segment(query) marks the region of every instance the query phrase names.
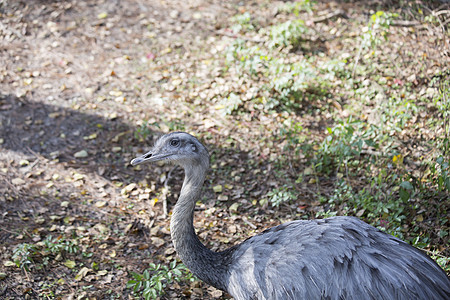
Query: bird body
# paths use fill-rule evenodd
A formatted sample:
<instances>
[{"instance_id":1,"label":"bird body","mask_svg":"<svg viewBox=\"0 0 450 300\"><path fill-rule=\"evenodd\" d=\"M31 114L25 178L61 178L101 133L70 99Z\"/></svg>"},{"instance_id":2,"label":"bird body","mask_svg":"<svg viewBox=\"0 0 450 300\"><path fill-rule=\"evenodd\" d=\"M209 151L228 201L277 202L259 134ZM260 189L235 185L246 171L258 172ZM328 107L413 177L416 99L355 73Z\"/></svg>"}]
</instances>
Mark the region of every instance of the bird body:
<instances>
[{"instance_id":1,"label":"bird body","mask_svg":"<svg viewBox=\"0 0 450 300\"><path fill-rule=\"evenodd\" d=\"M132 164L163 160L171 161L183 167L185 171L185 177L179 198L173 212L171 220L171 235L174 246L183 263L198 277L209 284L227 292L237 300L291 299L450 299L450 280L444 271L430 258L420 250L353 217L334 217L325 219L292 221L276 226L246 240L242 243L220 252L214 252L205 247L199 240L193 226L193 219L195 203L199 197L206 173L209 167L209 156L207 150L195 137L183 132L173 132L161 137L150 152L133 160Z\"/></svg>"},{"instance_id":2,"label":"bird body","mask_svg":"<svg viewBox=\"0 0 450 300\"><path fill-rule=\"evenodd\" d=\"M425 254L400 240L377 229L353 217L333 217L331 218L307 221L292 221L269 229L237 246L233 253L233 262L228 283L228 291L237 299L448 299L448 279L443 271Z\"/></svg>"}]
</instances>

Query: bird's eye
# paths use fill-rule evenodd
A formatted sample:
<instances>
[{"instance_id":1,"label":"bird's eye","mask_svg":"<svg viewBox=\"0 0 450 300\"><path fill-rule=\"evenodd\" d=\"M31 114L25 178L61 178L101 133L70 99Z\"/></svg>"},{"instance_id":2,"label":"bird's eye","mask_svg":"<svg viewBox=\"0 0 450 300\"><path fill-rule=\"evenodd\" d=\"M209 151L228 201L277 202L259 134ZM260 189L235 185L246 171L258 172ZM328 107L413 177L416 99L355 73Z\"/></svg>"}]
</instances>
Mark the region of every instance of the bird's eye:
<instances>
[{"instance_id":1,"label":"bird's eye","mask_svg":"<svg viewBox=\"0 0 450 300\"><path fill-rule=\"evenodd\" d=\"M179 146L180 142L178 139L173 139L170 141L170 145L173 147L175 147Z\"/></svg>"}]
</instances>

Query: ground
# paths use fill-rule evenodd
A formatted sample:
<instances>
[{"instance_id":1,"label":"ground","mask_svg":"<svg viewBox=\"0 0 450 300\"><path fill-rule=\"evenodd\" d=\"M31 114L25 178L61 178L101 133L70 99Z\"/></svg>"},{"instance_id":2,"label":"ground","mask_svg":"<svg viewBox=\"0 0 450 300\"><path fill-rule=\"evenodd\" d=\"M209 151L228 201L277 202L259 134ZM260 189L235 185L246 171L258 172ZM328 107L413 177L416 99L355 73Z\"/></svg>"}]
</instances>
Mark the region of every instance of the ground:
<instances>
[{"instance_id":1,"label":"ground","mask_svg":"<svg viewBox=\"0 0 450 300\"><path fill-rule=\"evenodd\" d=\"M198 201L194 225L202 241L214 250L227 248L264 229L293 219L326 217L333 215L354 215L423 249L449 272L449 241L448 218L450 189L449 148L450 127L448 18L450 6L444 1L298 1L148 1L144 0L30 1L0 1L0 299L132 299L146 296L167 299L229 299L228 295L199 281L182 267L171 244L169 228L170 213L179 193L183 171L166 165L132 167L128 162L148 149L160 134L180 129L197 135L211 153L211 169L205 184L203 198Z\"/></svg>"}]
</instances>

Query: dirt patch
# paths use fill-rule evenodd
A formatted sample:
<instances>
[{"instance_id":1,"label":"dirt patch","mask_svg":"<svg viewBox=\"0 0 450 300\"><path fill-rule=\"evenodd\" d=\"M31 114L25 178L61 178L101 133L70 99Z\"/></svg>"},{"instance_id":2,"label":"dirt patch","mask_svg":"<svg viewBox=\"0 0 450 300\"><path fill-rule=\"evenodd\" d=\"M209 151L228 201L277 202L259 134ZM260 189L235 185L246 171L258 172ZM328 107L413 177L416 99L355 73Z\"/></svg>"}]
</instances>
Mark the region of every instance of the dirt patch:
<instances>
[{"instance_id":1,"label":"dirt patch","mask_svg":"<svg viewBox=\"0 0 450 300\"><path fill-rule=\"evenodd\" d=\"M249 100L263 98L254 88L267 79L238 76L223 60L226 50L239 36L246 44L258 43L263 33L252 36L232 31L230 18L236 14L251 13L256 27L263 28L289 18L279 9L283 2L246 1L146 1L142 0L62 1L0 1L0 213L0 299L56 298L61 299L131 299L133 290L125 287L133 272L141 273L152 263L166 264L176 259L168 231L169 218L162 203L166 200L169 212L177 198L183 174L179 169L159 165L147 168L132 168L128 162L149 147L158 135L175 129L200 133L212 156L212 170L207 180L203 202L198 205L195 225L202 240L213 250L226 248L265 228L296 218L300 213L314 217L316 212L326 210L327 205L317 201L333 194L337 177L304 173L310 167L307 156L289 151L287 140L279 138L278 126L291 117L305 128L311 141L323 140L334 119L328 111L336 109L337 115L346 116L351 113L349 92L340 86L334 91L336 96L302 101L294 114L280 111L267 115L262 104L255 104ZM314 11L301 13L312 32L302 47L296 49L298 56L306 59L318 52L334 56L358 47L355 42L345 38L359 35L356 23L365 21L378 9L402 10L387 1L375 4L319 1ZM393 67L395 75L374 68L387 79L387 86L410 81L427 96L427 86L448 61L448 51L438 35L412 23L396 24L396 43L403 43L398 52L384 55L400 64ZM448 256L447 237L440 235L447 225L437 224L446 192L430 199L428 214L421 211L420 230L431 235L430 243ZM186 280L166 286L166 299L229 299L227 295L197 280ZM297 202L275 208L267 204L266 193L298 179L303 172L306 179L297 185ZM228 99L233 92L241 94L246 114L223 114L220 99ZM419 156L430 151L422 140L413 146ZM420 129L425 142L431 140L440 134ZM402 132L404 142L399 149L406 151L410 145L408 133ZM14 256L19 259L22 269L11 264ZM417 64L411 51L424 58ZM443 10L443 4L437 3L431 10ZM221 185L220 197L211 187ZM286 158L284 166L277 162L276 157ZM430 116L437 116L438 112L430 108ZM375 111L365 119L379 117ZM411 27L417 32L411 40Z\"/></svg>"}]
</instances>

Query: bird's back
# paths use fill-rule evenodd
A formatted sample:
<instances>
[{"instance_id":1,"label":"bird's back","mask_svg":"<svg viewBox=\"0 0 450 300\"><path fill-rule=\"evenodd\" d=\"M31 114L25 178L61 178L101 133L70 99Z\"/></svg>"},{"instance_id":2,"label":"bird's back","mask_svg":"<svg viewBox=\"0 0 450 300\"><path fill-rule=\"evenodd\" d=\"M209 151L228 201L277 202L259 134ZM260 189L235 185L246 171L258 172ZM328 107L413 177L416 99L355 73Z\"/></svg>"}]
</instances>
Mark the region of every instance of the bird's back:
<instances>
[{"instance_id":1,"label":"bird's back","mask_svg":"<svg viewBox=\"0 0 450 300\"><path fill-rule=\"evenodd\" d=\"M421 251L390 235L386 234L356 218L350 217L336 217L320 220L290 222L271 228L231 249L224 256L229 257L230 265L226 286L229 293L236 299L387 299L450 299L450 281L444 271L431 259Z\"/></svg>"}]
</instances>

